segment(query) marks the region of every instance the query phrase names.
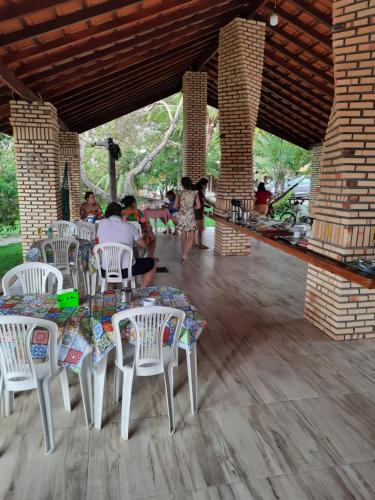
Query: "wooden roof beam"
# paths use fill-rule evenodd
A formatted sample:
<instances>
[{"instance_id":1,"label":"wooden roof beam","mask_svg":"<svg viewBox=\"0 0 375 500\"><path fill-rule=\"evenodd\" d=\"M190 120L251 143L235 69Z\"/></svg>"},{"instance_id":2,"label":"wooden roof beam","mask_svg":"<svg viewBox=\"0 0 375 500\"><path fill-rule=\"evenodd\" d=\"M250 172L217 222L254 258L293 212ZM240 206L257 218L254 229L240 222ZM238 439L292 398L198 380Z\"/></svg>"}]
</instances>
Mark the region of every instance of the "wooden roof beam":
<instances>
[{"instance_id":1,"label":"wooden roof beam","mask_svg":"<svg viewBox=\"0 0 375 500\"><path fill-rule=\"evenodd\" d=\"M29 102L37 101L35 102L42 102L44 101L31 90L19 79L0 61L0 78L10 90ZM61 129L65 131L69 130L63 121L59 117L59 125Z\"/></svg>"},{"instance_id":2,"label":"wooden roof beam","mask_svg":"<svg viewBox=\"0 0 375 500\"><path fill-rule=\"evenodd\" d=\"M311 46L301 41L297 36L291 36L288 32L284 31L279 25L275 27L269 26L268 28L271 32L284 38L287 42L291 43L301 50L301 52L309 54L312 57L320 61L332 71L333 63L332 58L318 52Z\"/></svg>"},{"instance_id":3,"label":"wooden roof beam","mask_svg":"<svg viewBox=\"0 0 375 500\"><path fill-rule=\"evenodd\" d=\"M330 51L332 51L332 42L330 36L326 36L319 32L315 29L303 22L295 15L289 13L280 7L277 7L278 16L285 20L303 33L307 35L318 42L326 47ZM269 2L267 5L268 8L273 9L273 3Z\"/></svg>"},{"instance_id":4,"label":"wooden roof beam","mask_svg":"<svg viewBox=\"0 0 375 500\"><path fill-rule=\"evenodd\" d=\"M88 120L82 120L82 116L77 120L68 122L76 125L74 127L77 131L81 132L108 122L113 120L119 117L146 106L176 93L181 89L181 81L175 82L156 92L149 94L145 97L143 93L142 97L138 100L133 98L132 105L125 107L123 107L117 103L108 109L108 105L103 108L101 112L93 115L91 114L87 114Z\"/></svg>"},{"instance_id":5,"label":"wooden roof beam","mask_svg":"<svg viewBox=\"0 0 375 500\"><path fill-rule=\"evenodd\" d=\"M288 49L284 46L276 42L272 39L268 38L267 41L267 48L270 47L279 52L303 68L314 76L322 80L327 82L332 88L333 85L333 77L326 72L315 67L310 63L303 60L294 53Z\"/></svg>"},{"instance_id":6,"label":"wooden roof beam","mask_svg":"<svg viewBox=\"0 0 375 500\"><path fill-rule=\"evenodd\" d=\"M283 68L286 72L291 74L299 80L303 81L307 86L311 86L318 90L322 92L325 96L333 94L333 87L330 88L309 80L307 76L299 72L297 68L289 66L286 62L281 60L273 54L267 51L265 55L266 59L268 59L278 67Z\"/></svg>"},{"instance_id":7,"label":"wooden roof beam","mask_svg":"<svg viewBox=\"0 0 375 500\"><path fill-rule=\"evenodd\" d=\"M65 2L68 0L34 0L20 3L10 3L8 0L4 7L0 8L0 24L6 21L23 18L24 17L46 9L49 9L55 7L60 4Z\"/></svg>"},{"instance_id":8,"label":"wooden roof beam","mask_svg":"<svg viewBox=\"0 0 375 500\"><path fill-rule=\"evenodd\" d=\"M48 52L57 49L61 49L65 46L80 42L95 36L102 35L107 32L111 32L126 25L130 30L134 23L137 23L137 33L139 33L139 28L138 24L141 20L143 24L147 21L155 18L155 16L160 15L160 4L153 4L149 6L142 6L142 9L119 17L118 14L115 18L98 25L91 24L85 29L71 33L67 32L61 37L48 41L44 41L42 47L44 52ZM22 61L41 55L41 47L39 44L34 46L28 47L14 51L4 55L3 59L4 63ZM176 0L163 0L163 20L165 20L167 12L173 12L179 9L179 18L186 9L190 9L192 5L198 10L200 5L207 0L191 0L184 2L183 6L176 7ZM0 45L4 46L7 44L2 42L4 35L0 35Z\"/></svg>"},{"instance_id":9,"label":"wooden roof beam","mask_svg":"<svg viewBox=\"0 0 375 500\"><path fill-rule=\"evenodd\" d=\"M331 30L332 28L332 16L327 16L319 10L313 7L312 3L308 4L305 0L301 1L302 0L288 0L288 2L293 4L303 13L310 15L314 20L323 25Z\"/></svg>"},{"instance_id":10,"label":"wooden roof beam","mask_svg":"<svg viewBox=\"0 0 375 500\"><path fill-rule=\"evenodd\" d=\"M175 47L164 52L158 50L154 51L146 52L143 57L139 56L137 60L133 58L129 60L120 59L115 65L111 64L106 65L100 61L92 67L91 71L87 71L83 74L60 75L60 81L52 84L48 83L45 87L46 93L50 98L69 93L75 89L79 92L81 88L85 89L89 88L89 83L91 89L105 82L109 83L112 79L116 79L125 73L128 74L135 74L143 68L152 68L169 57L169 59L179 53L189 53L197 47L201 50L206 44L208 34L197 41L187 41L183 44ZM102 72L105 67L105 74ZM79 76L78 80L74 77ZM208 39L212 38L209 35Z\"/></svg>"},{"instance_id":11,"label":"wooden roof beam","mask_svg":"<svg viewBox=\"0 0 375 500\"><path fill-rule=\"evenodd\" d=\"M273 94L277 98L287 102L291 106L297 108L299 113L306 115L307 118L311 117L321 125L323 123L328 121L330 113L322 110L320 106L317 110L312 103L310 106L314 108L306 107L306 100L298 96L298 93L290 93L282 87L271 78L270 78L263 72L262 90L265 89ZM213 71L209 73L209 81L211 76L217 82L217 71Z\"/></svg>"},{"instance_id":12,"label":"wooden roof beam","mask_svg":"<svg viewBox=\"0 0 375 500\"><path fill-rule=\"evenodd\" d=\"M78 57L89 52L90 56L83 56L80 59L86 60L92 58L97 59L106 54L112 54L117 51L127 48L131 51L139 44L143 47L147 45L155 45L155 40L164 38L168 43L172 36L178 36L182 33L190 34L202 30L206 30L207 26L215 27L218 32L221 21L228 22L233 16L233 11L238 11L238 0L223 0L213 8L206 10L209 15L205 17L193 9L189 11L189 15L182 20L167 17L165 21L152 30L155 22L143 26L138 24L121 31L112 32L107 35L94 39L90 39L83 43L69 48L63 51L47 55L41 53L39 58L31 63L21 65L15 72L18 75L23 75L34 74L46 67L62 63L75 57ZM230 6L223 10L223 4Z\"/></svg>"},{"instance_id":13,"label":"wooden roof beam","mask_svg":"<svg viewBox=\"0 0 375 500\"><path fill-rule=\"evenodd\" d=\"M80 122L82 115L89 116L95 116L99 111L108 109L108 106L113 107L120 106L124 102L129 102L130 98L136 101L139 97L149 93L150 89L149 84L145 83L144 85L140 85L130 91L115 95L103 95L102 99L96 103L95 107L89 107L89 109L83 105L80 110L74 112L73 116L69 116L66 112L62 114L66 120L70 123L76 119ZM169 79L167 74L164 78L160 78L158 82L154 82L160 85L154 91L160 91L160 89L165 87L179 84L179 88L181 88L181 76L177 75L172 82Z\"/></svg>"},{"instance_id":14,"label":"wooden roof beam","mask_svg":"<svg viewBox=\"0 0 375 500\"><path fill-rule=\"evenodd\" d=\"M132 82L134 77L139 78L147 77L149 81L156 71L167 68L171 66L170 56L168 55L157 59L157 65L155 64L156 60L154 59L145 64L136 65L131 67L131 70L125 69L115 73L108 81L108 77L94 78L90 84L90 78L85 81L85 85L79 85L74 93L70 89L64 93L59 92L51 96L52 99L56 99L59 105L71 102L76 102L78 98L83 100L89 96L102 93L112 89L123 83L128 81ZM185 61L197 52L201 52L202 48L198 46L174 52L175 56L174 62L180 62ZM188 67L191 67L189 62Z\"/></svg>"},{"instance_id":15,"label":"wooden roof beam","mask_svg":"<svg viewBox=\"0 0 375 500\"><path fill-rule=\"evenodd\" d=\"M134 88L134 80L123 80L110 87L105 87L102 89L96 89L96 91L64 103L56 100L56 106L60 113L70 114L72 110L88 104L100 102L104 95L110 97L115 97L125 92L131 88ZM148 83L148 87L152 86L153 87L160 77L166 75L166 69L173 70L173 73L176 73L182 76L186 69L186 62L181 58L178 62L174 62L174 64L169 63L169 65L164 64L163 68L158 67L156 71L149 75ZM136 83L143 81L141 75ZM135 88L139 88L137 84Z\"/></svg>"},{"instance_id":16,"label":"wooden roof beam","mask_svg":"<svg viewBox=\"0 0 375 500\"><path fill-rule=\"evenodd\" d=\"M296 89L294 90L294 94L300 93L304 96L317 101L317 105L318 105L326 109L328 114L330 113L332 102L327 99L326 95L318 94L306 87L300 84L300 82L292 79L288 76L275 68L268 65L264 67L264 74L271 73L277 78L283 80ZM304 84L306 82L303 80Z\"/></svg>"},{"instance_id":17,"label":"wooden roof beam","mask_svg":"<svg viewBox=\"0 0 375 500\"><path fill-rule=\"evenodd\" d=\"M208 49L206 53L202 55L200 59L194 64L195 71L201 71L208 62L218 53L219 45L219 40L216 40ZM254 16L258 9L260 9L269 2L266 0L254 0L251 4L250 8L246 11L245 18L250 19Z\"/></svg>"},{"instance_id":18,"label":"wooden roof beam","mask_svg":"<svg viewBox=\"0 0 375 500\"><path fill-rule=\"evenodd\" d=\"M0 44L3 46L9 45L45 34L57 30L82 22L118 9L142 3L142 0L110 0L90 7L80 8L75 12L57 17L51 20L25 27L11 33L2 35L0 37ZM23 4L35 5L35 1L28 0Z\"/></svg>"}]
</instances>

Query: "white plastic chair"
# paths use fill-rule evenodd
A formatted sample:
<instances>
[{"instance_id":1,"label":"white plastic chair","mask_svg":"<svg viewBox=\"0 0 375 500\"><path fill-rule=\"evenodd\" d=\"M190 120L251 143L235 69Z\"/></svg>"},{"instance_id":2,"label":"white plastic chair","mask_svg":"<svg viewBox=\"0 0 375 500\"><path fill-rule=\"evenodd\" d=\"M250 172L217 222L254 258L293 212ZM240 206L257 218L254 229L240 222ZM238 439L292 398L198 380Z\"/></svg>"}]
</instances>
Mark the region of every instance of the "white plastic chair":
<instances>
[{"instance_id":1,"label":"white plastic chair","mask_svg":"<svg viewBox=\"0 0 375 500\"><path fill-rule=\"evenodd\" d=\"M47 454L51 453L55 446L51 404L49 388L51 379L60 374L65 410L71 411L67 373L65 368L58 367L56 350L57 344L58 327L54 322L42 319L22 316L2 316L0 320L0 394L3 400L3 416L8 416L11 411L13 393L37 388L46 450ZM41 328L49 332L47 348L47 360L40 363L34 363L31 352L31 343L33 334L36 328Z\"/></svg>"},{"instance_id":2,"label":"white plastic chair","mask_svg":"<svg viewBox=\"0 0 375 500\"><path fill-rule=\"evenodd\" d=\"M121 438L127 441L128 437L131 397L134 374L138 376L151 376L159 374L164 374L169 424L169 433L173 433L175 428L173 402L173 364L177 354L177 348L181 330L185 316L184 312L178 309L160 306L135 308L122 311L113 315L112 322L115 333L116 345L116 356L115 365L116 374L115 401L118 402L121 382L121 372L123 376L121 430ZM131 322L136 332L136 339L135 354L130 364L125 362L120 327L120 323L127 320ZM172 345L163 346L163 332L170 318L177 318L177 323Z\"/></svg>"},{"instance_id":3,"label":"white plastic chair","mask_svg":"<svg viewBox=\"0 0 375 500\"><path fill-rule=\"evenodd\" d=\"M57 284L56 291L63 289L63 274L57 269L49 264L36 262L38 263L27 263L16 266L8 271L4 276L2 280L2 286L5 295L11 295L11 286L17 279L21 283L24 294L33 293L53 293L53 284L50 278L54 277Z\"/></svg>"},{"instance_id":4,"label":"white plastic chair","mask_svg":"<svg viewBox=\"0 0 375 500\"><path fill-rule=\"evenodd\" d=\"M130 281L132 287L135 288L135 280L132 274L133 249L126 245L119 243L99 243L93 249L93 253L96 259L99 276L101 280L101 293L107 290L108 283L121 283L124 287ZM122 263L123 257L127 252L129 265L128 268L128 278L122 278ZM105 276L102 277L101 269L105 269Z\"/></svg>"},{"instance_id":5,"label":"white plastic chair","mask_svg":"<svg viewBox=\"0 0 375 500\"><path fill-rule=\"evenodd\" d=\"M95 240L96 236L96 224L80 221L76 222L77 234L78 238L83 239L89 241Z\"/></svg>"},{"instance_id":6,"label":"white plastic chair","mask_svg":"<svg viewBox=\"0 0 375 500\"><path fill-rule=\"evenodd\" d=\"M142 228L138 221L127 221L125 222L132 225L137 229L139 236L140 239L143 238Z\"/></svg>"},{"instance_id":7,"label":"white plastic chair","mask_svg":"<svg viewBox=\"0 0 375 500\"><path fill-rule=\"evenodd\" d=\"M67 221L60 220L53 223L49 226L55 234L56 232L58 237L72 237L77 235L77 228L75 223L68 221Z\"/></svg>"},{"instance_id":8,"label":"white plastic chair","mask_svg":"<svg viewBox=\"0 0 375 500\"><path fill-rule=\"evenodd\" d=\"M41 243L43 261L47 264L47 249L50 248L52 252L52 261L50 264L60 270L63 275L70 275L72 282L74 288L78 289L78 257L79 243L76 239L68 237L58 237L45 240ZM69 260L69 256L71 257L71 261Z\"/></svg>"}]
</instances>

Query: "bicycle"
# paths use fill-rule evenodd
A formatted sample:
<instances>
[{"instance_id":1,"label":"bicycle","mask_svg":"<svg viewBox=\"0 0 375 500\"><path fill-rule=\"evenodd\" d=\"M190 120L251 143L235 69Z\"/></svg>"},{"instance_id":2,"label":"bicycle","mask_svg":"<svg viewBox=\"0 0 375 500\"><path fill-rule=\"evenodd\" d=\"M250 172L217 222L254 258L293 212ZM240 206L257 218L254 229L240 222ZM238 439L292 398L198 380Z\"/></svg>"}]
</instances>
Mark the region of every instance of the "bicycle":
<instances>
[{"instance_id":1,"label":"bicycle","mask_svg":"<svg viewBox=\"0 0 375 500\"><path fill-rule=\"evenodd\" d=\"M288 207L285 211L280 214L279 220L288 224L291 228L297 223L303 223L312 224L312 218L308 216L308 210L305 204L304 204L307 198L297 198L291 197L288 201ZM275 216L273 208L271 206L270 215L273 219Z\"/></svg>"}]
</instances>

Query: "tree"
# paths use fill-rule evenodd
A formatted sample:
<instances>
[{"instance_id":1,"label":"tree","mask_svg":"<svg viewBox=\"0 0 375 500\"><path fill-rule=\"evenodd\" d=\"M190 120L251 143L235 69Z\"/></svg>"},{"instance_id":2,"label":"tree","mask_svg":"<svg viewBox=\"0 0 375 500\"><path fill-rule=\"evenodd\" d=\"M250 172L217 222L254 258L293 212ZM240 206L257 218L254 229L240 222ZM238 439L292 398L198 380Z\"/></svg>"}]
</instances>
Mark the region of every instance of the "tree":
<instances>
[{"instance_id":1,"label":"tree","mask_svg":"<svg viewBox=\"0 0 375 500\"><path fill-rule=\"evenodd\" d=\"M257 129L255 134L254 151L256 174L266 176L274 181L275 187L275 195L282 194L286 181L300 173L301 168L310 162L311 158L310 152L278 137L264 131Z\"/></svg>"},{"instance_id":2,"label":"tree","mask_svg":"<svg viewBox=\"0 0 375 500\"><path fill-rule=\"evenodd\" d=\"M120 145L123 155L116 164L118 187L123 186L123 193L118 196L134 192L140 176L144 184L146 179L145 174L151 172L151 177L155 174L153 166L161 162L167 151L170 155L172 149L178 150L174 135L180 126L180 114L182 106L182 97L178 94L171 97L96 128L81 135L82 149L81 177L84 184L99 195L104 201L108 202L108 174L104 167L106 160L104 152L87 147L89 143L102 140L109 135ZM174 170L177 165L173 164Z\"/></svg>"},{"instance_id":3,"label":"tree","mask_svg":"<svg viewBox=\"0 0 375 500\"><path fill-rule=\"evenodd\" d=\"M164 101L159 101L157 104L163 105L167 112L170 123L161 140L153 149L153 150L144 157L139 164L129 171L126 177L124 185L124 195L133 194L135 193L135 187L134 180L139 174L147 172L151 169L152 163L167 144L178 123L183 102L181 97L173 117L169 105Z\"/></svg>"},{"instance_id":4,"label":"tree","mask_svg":"<svg viewBox=\"0 0 375 500\"><path fill-rule=\"evenodd\" d=\"M18 220L19 216L18 199L15 162L12 147L12 138L4 134L0 134L0 225L14 226Z\"/></svg>"}]
</instances>

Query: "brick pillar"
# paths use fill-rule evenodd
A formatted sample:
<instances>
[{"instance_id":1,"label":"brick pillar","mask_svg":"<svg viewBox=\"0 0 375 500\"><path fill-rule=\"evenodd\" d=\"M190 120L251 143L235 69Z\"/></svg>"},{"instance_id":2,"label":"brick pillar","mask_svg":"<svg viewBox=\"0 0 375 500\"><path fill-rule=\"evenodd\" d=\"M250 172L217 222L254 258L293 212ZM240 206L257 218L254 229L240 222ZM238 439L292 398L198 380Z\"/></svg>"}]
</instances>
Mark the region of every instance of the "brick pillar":
<instances>
[{"instance_id":1,"label":"brick pillar","mask_svg":"<svg viewBox=\"0 0 375 500\"><path fill-rule=\"evenodd\" d=\"M17 178L19 201L22 243L25 253L34 240L45 236L48 224L61 218L61 198L59 172L59 130L56 110L51 103L44 103L34 102L30 104L23 101L10 101L10 122L13 128L14 145L17 171Z\"/></svg>"},{"instance_id":2,"label":"brick pillar","mask_svg":"<svg viewBox=\"0 0 375 500\"><path fill-rule=\"evenodd\" d=\"M68 164L70 207L70 219L73 221L80 218L79 208L81 203L81 191L80 168L80 151L79 134L75 132L60 131L59 135L60 153L60 179L62 180L65 164L66 161Z\"/></svg>"},{"instance_id":3,"label":"brick pillar","mask_svg":"<svg viewBox=\"0 0 375 500\"><path fill-rule=\"evenodd\" d=\"M205 175L206 167L206 124L207 102L207 73L203 72L195 72L189 71L184 74L183 81L183 175L191 177L194 183Z\"/></svg>"},{"instance_id":4,"label":"brick pillar","mask_svg":"<svg viewBox=\"0 0 375 500\"><path fill-rule=\"evenodd\" d=\"M246 210L252 208L254 195L253 178L253 140L257 117L261 90L264 56L265 32L265 23L237 18L220 30L219 49L218 86L219 120L220 124L221 150L221 169L217 188L216 211L217 215L224 215L231 209L231 199L241 199ZM250 239L218 223L216 227L215 242L215 251L222 255L245 255L250 253Z\"/></svg>"},{"instance_id":5,"label":"brick pillar","mask_svg":"<svg viewBox=\"0 0 375 500\"><path fill-rule=\"evenodd\" d=\"M319 143L314 145L311 149L311 153L312 157L311 162L311 178L309 196L309 208L310 214L314 205L316 197L316 193L318 184L318 178L320 170L322 152L323 148L323 143Z\"/></svg>"},{"instance_id":6,"label":"brick pillar","mask_svg":"<svg viewBox=\"0 0 375 500\"><path fill-rule=\"evenodd\" d=\"M375 7L370 8L371 1L333 0L333 46L335 89L335 96L324 144L322 162L314 208L314 225L309 247L317 252L346 263L360 257L374 258L375 252L374 237L375 231L375 52L373 19L375 14ZM306 318L334 339L356 339L366 337L375 337L375 291L366 289L313 266L308 267L305 312Z\"/></svg>"}]
</instances>

